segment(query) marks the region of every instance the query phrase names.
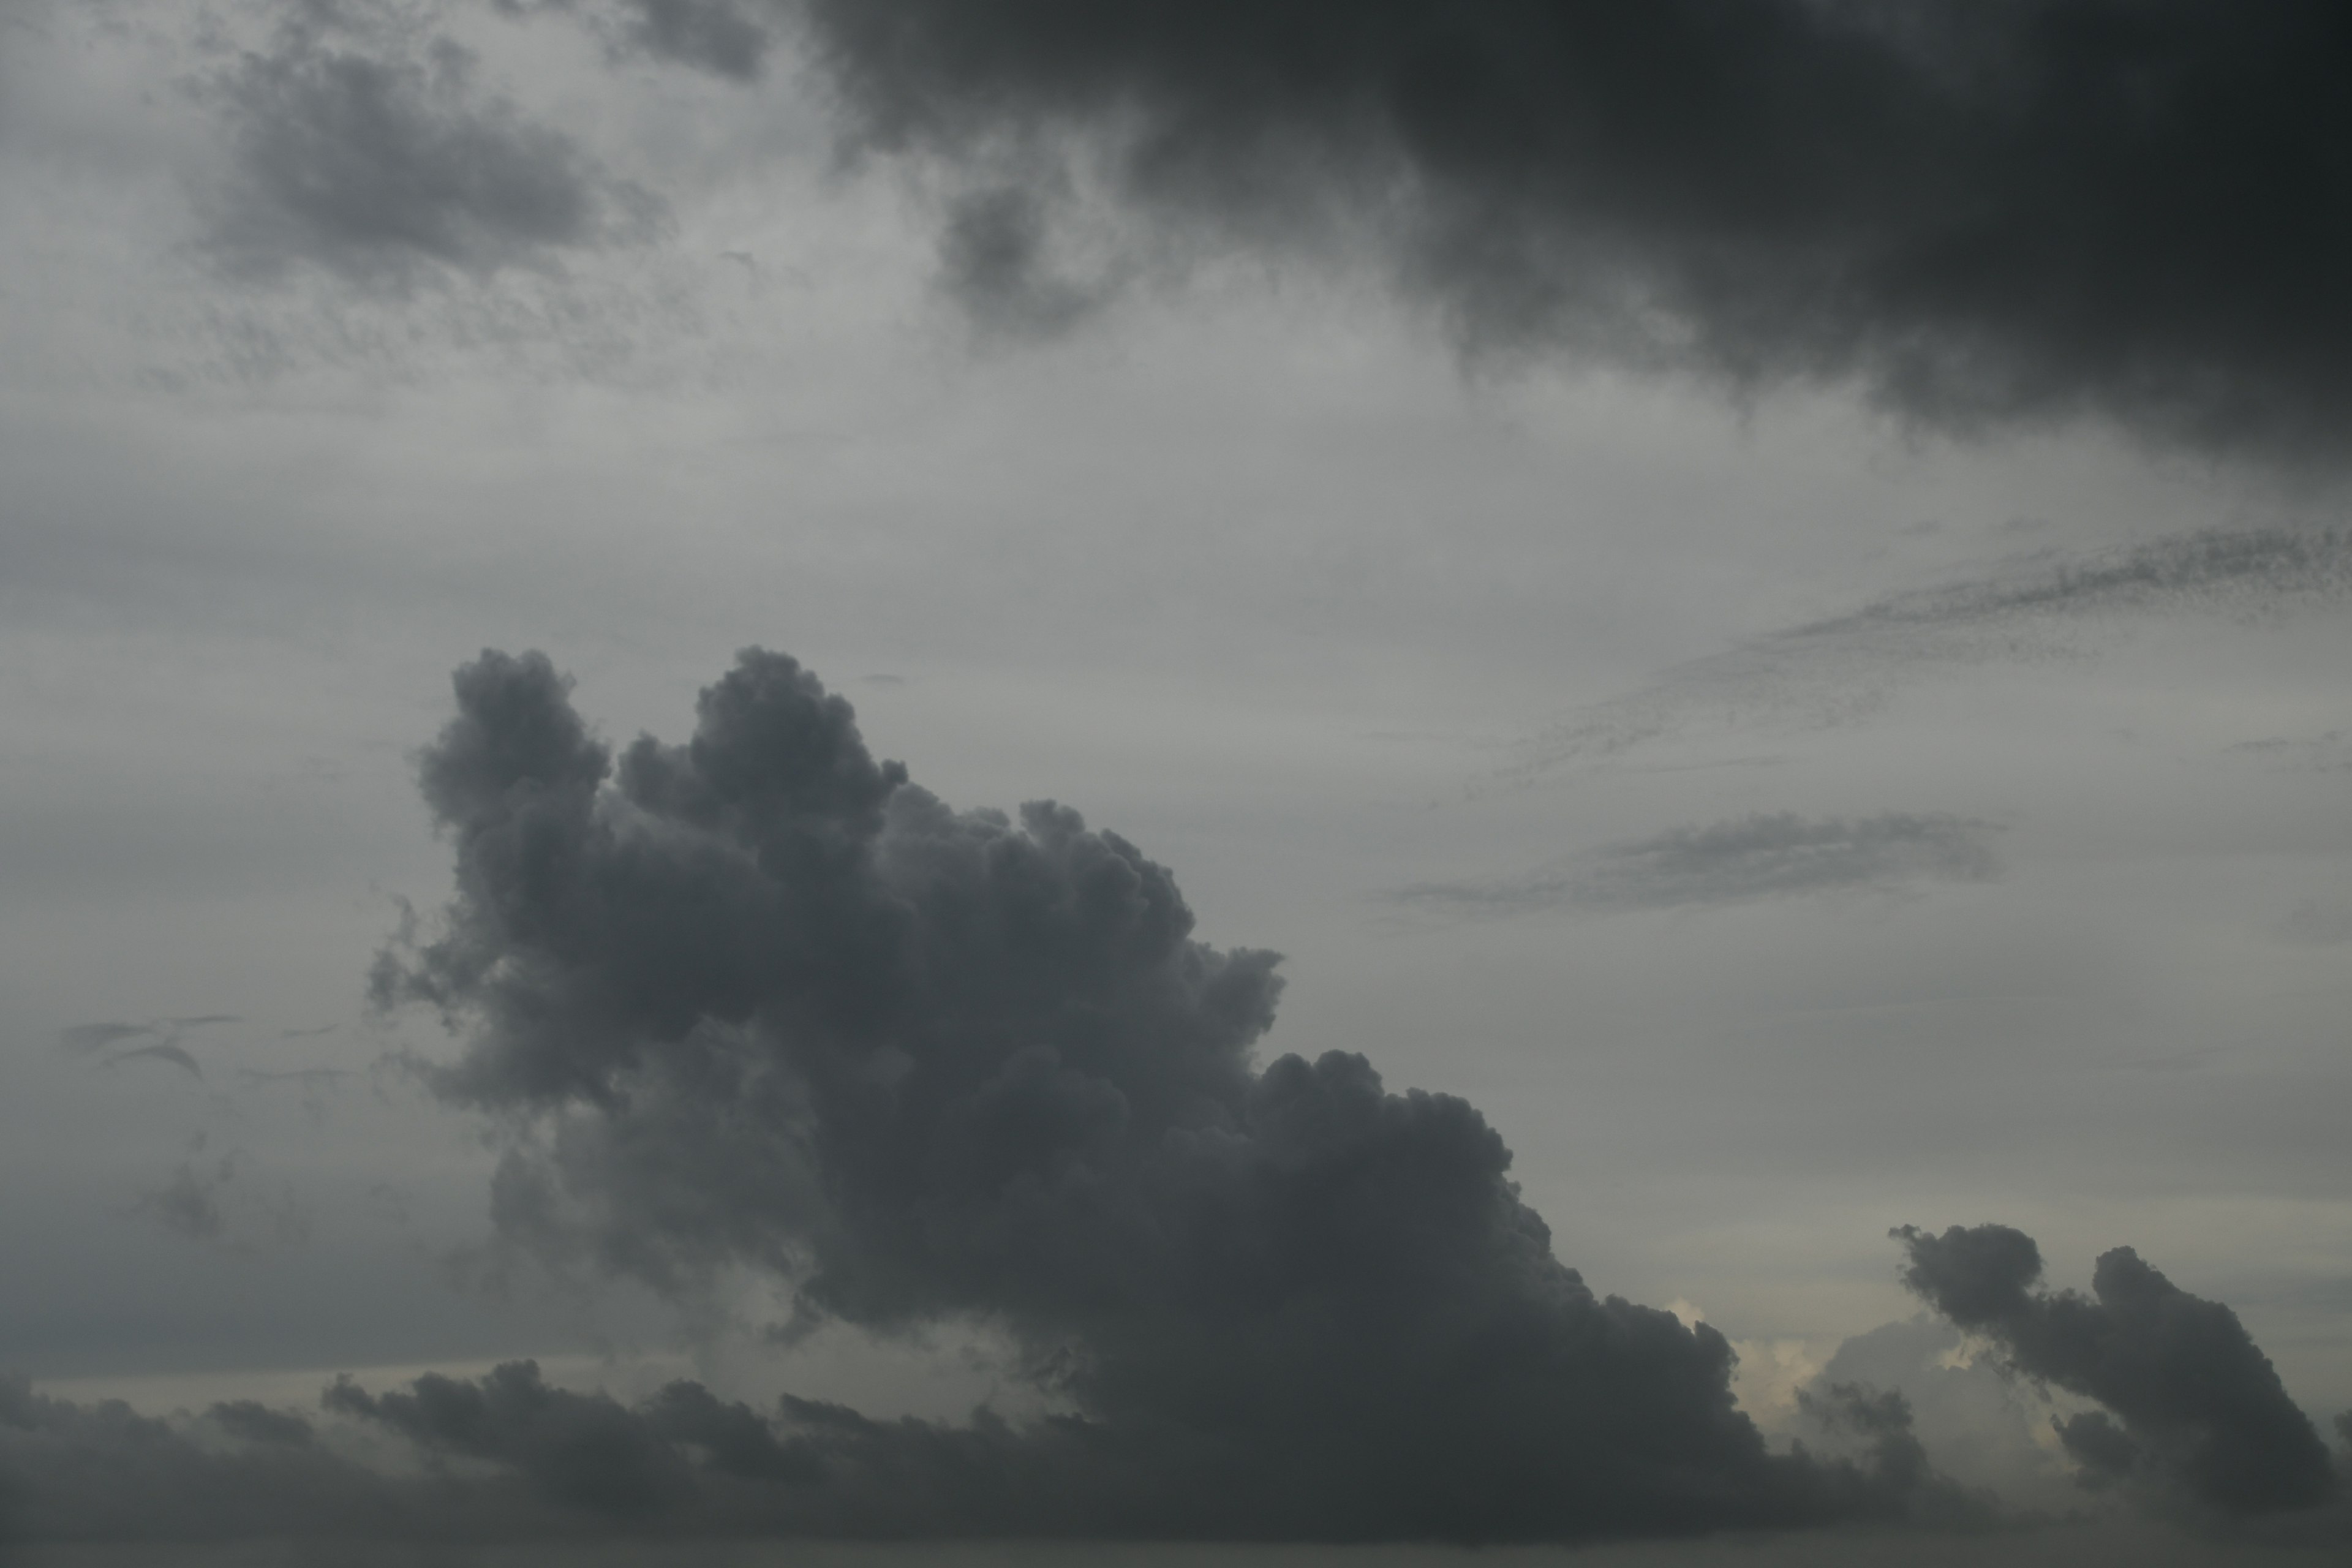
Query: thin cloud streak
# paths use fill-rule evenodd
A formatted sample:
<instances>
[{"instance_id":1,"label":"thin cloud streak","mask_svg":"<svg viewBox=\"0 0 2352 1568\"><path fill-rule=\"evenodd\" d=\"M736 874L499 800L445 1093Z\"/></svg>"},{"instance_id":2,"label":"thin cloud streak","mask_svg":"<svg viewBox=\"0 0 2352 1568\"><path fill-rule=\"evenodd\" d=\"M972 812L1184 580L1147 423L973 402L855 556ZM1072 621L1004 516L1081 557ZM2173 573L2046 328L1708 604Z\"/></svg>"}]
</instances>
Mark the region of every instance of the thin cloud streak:
<instances>
[{"instance_id":1,"label":"thin cloud streak","mask_svg":"<svg viewBox=\"0 0 2352 1568\"><path fill-rule=\"evenodd\" d=\"M1560 872L1481 880L1422 882L1397 889L1388 896L1400 901L1473 914L1505 915L1562 908L1607 912L1713 907L1794 896L1901 889L1923 881L1980 882L1997 879L2001 868L1989 843L1995 824L1942 814L1889 814L1856 819L1809 819L1785 813L1759 815L1601 847Z\"/></svg>"},{"instance_id":2,"label":"thin cloud streak","mask_svg":"<svg viewBox=\"0 0 2352 1568\"><path fill-rule=\"evenodd\" d=\"M1608 760L1700 723L1777 721L1823 728L1859 721L1882 709L1903 684L1943 669L1994 662L2068 657L2076 648L2064 638L2105 618L2205 615L2267 616L2305 605L2338 604L2352 595L2352 529L2291 528L2206 530L2074 557L2038 552L1959 582L1890 595L1847 614L1787 628L1674 668L1648 686L1576 712L1527 742L1501 777L1521 782L1559 766Z\"/></svg>"}]
</instances>

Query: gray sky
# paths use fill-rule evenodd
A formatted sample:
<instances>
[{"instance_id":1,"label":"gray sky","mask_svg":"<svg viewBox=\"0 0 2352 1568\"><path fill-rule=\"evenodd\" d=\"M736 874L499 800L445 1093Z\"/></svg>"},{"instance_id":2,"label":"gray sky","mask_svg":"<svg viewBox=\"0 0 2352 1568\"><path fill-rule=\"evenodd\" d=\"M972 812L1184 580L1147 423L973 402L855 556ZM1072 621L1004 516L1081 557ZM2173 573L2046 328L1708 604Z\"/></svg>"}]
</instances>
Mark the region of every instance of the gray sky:
<instances>
[{"instance_id":1,"label":"gray sky","mask_svg":"<svg viewBox=\"0 0 2352 1568\"><path fill-rule=\"evenodd\" d=\"M2352 535L2342 520L2347 329L2333 314L2288 331L2303 274L2216 241L2170 269L2154 217L2126 203L2083 219L2087 253L2118 255L2112 307L2091 310L2015 247L1941 294L1873 259L1818 306L1816 209L1930 228L1884 168L1822 188L1748 171L1788 210L1758 216L1689 174L1717 154L1664 134L1628 197L1570 132L1534 128L1528 163L1362 127L1348 83L1412 45L1370 24L1288 89L1240 69L1265 42L1240 22L1028 36L1045 8L1008 5L979 46L948 10L909 3L895 43L832 5L23 2L0 26L0 1364L62 1410L120 1395L199 1452L246 1453L205 1407L253 1399L396 1471L440 1451L391 1404L319 1406L338 1373L370 1394L534 1357L550 1384L634 1412L673 1377L765 1412L782 1394L934 1421L1129 1408L1037 1371L1049 1337L1156 1377L1214 1338L1133 1340L816 1220L730 1207L751 1177L729 1166L683 1221L616 1148L669 1134L631 1111L436 1079L462 1056L519 1073L534 1039L485 981L448 979L456 1036L425 1005L370 1007L378 952L436 941L475 813L420 795L419 764L457 710L449 677L486 648L544 651L595 736L688 741L700 692L752 645L787 654L854 707L865 744L959 812L1052 798L1170 871L1209 947L1280 952L1280 1008L1250 1060L1358 1052L1387 1086L1462 1097L1509 1149L1508 1180L1592 1292L1705 1320L1737 1351L1738 1405L1781 1457L1833 1378L1903 1387L1928 1460L1953 1481L2196 1554L2170 1469L2087 1492L2050 1418L2105 1407L2160 1447L2163 1419L1921 1314L1890 1227L2009 1225L2036 1239L2050 1288L2088 1290L2098 1258L2127 1246L2188 1296L2227 1305L2323 1439L2352 1401L2352 1178L2341 1155L2352 945ZM544 951L503 925L468 952L547 973L564 1039L678 1040L600 989L655 940ZM2206 42L2228 66L2148 152L2293 134L2232 98L2282 47L2253 30ZM1994 157L1933 169L2005 224L2049 224L2053 198ZM951 989L892 993L942 1038L1048 1026ZM598 1247L493 1205L502 1167L561 1183ZM664 1282L613 1247L709 1223L708 1269ZM1757 153L1801 167L1885 86L1847 60L1853 101ZM763 831L646 797L625 808L751 857ZM575 1531L558 1491L515 1516L493 1497L451 1530ZM856 1267L906 1271L889 1308L793 1290ZM688 1014L760 1044L798 992L740 1015L685 984ZM1903 48L1965 75L1995 43L1927 32ZM1759 1547L1625 1547L1626 1561L1778 1561ZM2339 187L2246 195L2264 214L2343 211ZM743 921L761 988L795 942ZM784 1527L862 1531L855 1496ZM2026 115L2019 144L2092 144Z\"/></svg>"}]
</instances>

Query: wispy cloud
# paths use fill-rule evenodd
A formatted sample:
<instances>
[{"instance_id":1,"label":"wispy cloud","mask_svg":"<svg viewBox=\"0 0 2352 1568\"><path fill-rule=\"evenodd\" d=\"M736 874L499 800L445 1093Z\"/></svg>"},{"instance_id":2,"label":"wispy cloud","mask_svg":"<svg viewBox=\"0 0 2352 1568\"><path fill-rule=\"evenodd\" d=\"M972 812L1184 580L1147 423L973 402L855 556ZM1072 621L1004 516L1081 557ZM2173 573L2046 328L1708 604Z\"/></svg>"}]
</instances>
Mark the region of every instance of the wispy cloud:
<instances>
[{"instance_id":1,"label":"wispy cloud","mask_svg":"<svg viewBox=\"0 0 2352 1568\"><path fill-rule=\"evenodd\" d=\"M1996 825L1950 815L1893 813L1856 819L1808 819L1786 813L1758 815L1604 847L1556 869L1516 877L1416 883L1393 891L1398 900L1497 916L1567 907L1602 912L1715 906L1798 895L1901 888L1922 881L1979 882L1997 878L2001 868L1989 841Z\"/></svg>"},{"instance_id":2,"label":"wispy cloud","mask_svg":"<svg viewBox=\"0 0 2352 1568\"><path fill-rule=\"evenodd\" d=\"M1850 722L1880 709L1900 685L1938 667L2066 657L2081 651L2066 636L2100 618L2146 615L2267 614L2298 603L2336 602L2352 594L2352 529L2281 527L2204 530L2084 555L2040 552L2002 561L1969 578L1884 596L1847 614L1777 631L1675 668L1637 690L1576 711L1526 743L1505 776L1523 778L1561 764L1610 758L1700 721L1769 718L1815 727Z\"/></svg>"}]
</instances>

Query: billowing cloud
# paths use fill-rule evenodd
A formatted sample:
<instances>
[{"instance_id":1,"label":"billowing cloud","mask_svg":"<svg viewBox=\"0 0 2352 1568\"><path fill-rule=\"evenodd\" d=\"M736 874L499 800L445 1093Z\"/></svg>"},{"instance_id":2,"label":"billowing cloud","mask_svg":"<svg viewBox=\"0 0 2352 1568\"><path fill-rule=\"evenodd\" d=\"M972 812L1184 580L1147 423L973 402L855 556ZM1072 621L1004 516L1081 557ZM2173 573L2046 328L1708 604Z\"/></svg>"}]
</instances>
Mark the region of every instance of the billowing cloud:
<instances>
[{"instance_id":1,"label":"billowing cloud","mask_svg":"<svg viewBox=\"0 0 2352 1568\"><path fill-rule=\"evenodd\" d=\"M2169 437L2283 446L2340 444L2352 405L2352 315L2336 280L2352 266L2341 77L2352 52L2352 26L2321 0L2244 7L2081 0L1912 0L1869 7L1788 0L1728 6L1687 0L1629 6L1312 0L1165 6L1150 0L807 0L788 5L865 146L918 153L985 184L1020 178L1046 192L1069 170L1165 250L1371 255L1401 288L1435 306L1470 345L1515 351L1559 345L1636 364L1695 367L1738 385L1850 379L1908 415L1954 425L2096 409Z\"/></svg>"},{"instance_id":2,"label":"billowing cloud","mask_svg":"<svg viewBox=\"0 0 2352 1568\"><path fill-rule=\"evenodd\" d=\"M1992 824L1943 814L1890 814L1854 819L1808 819L1786 813L1761 814L1602 847L1559 872L1483 881L1419 883L1398 889L1394 897L1412 902L1494 914L1566 907L1605 911L1703 907L1804 894L1896 889L1922 881L1986 881L1999 876L2000 866L1989 843Z\"/></svg>"},{"instance_id":3,"label":"billowing cloud","mask_svg":"<svg viewBox=\"0 0 2352 1568\"><path fill-rule=\"evenodd\" d=\"M2336 1485L2329 1457L2307 1415L2288 1397L2273 1368L2229 1307L2183 1292L2126 1247L2104 1253L2095 1262L2091 1296L2037 1289L2042 1264L2033 1239L2008 1226L1988 1225L1935 1234L1906 1226L1895 1232L1907 1250L1904 1283L1958 1328L1990 1337L2018 1371L2105 1406L2068 1417L2056 1427L2066 1451L2092 1485L2135 1484L2237 1515L2311 1507L2329 1500Z\"/></svg>"},{"instance_id":4,"label":"billowing cloud","mask_svg":"<svg viewBox=\"0 0 2352 1568\"><path fill-rule=\"evenodd\" d=\"M1903 683L1934 669L2064 652L2066 634L2105 616L2270 613L2298 605L2337 604L2352 594L2352 531L2330 526L2200 530L2084 555L2042 552L2016 557L1957 581L1888 595L1839 616L1789 627L1676 668L1639 689L1573 713L1528 743L1510 773L1521 776L1566 763L1600 761L1674 732L1697 719L1773 718L1824 726L1849 721L1879 709Z\"/></svg>"},{"instance_id":5,"label":"billowing cloud","mask_svg":"<svg viewBox=\"0 0 2352 1568\"><path fill-rule=\"evenodd\" d=\"M495 1212L510 1237L682 1289L725 1264L754 1267L790 1284L796 1330L830 1318L886 1331L949 1321L988 1325L1014 1345L1020 1373L1075 1414L1001 1439L1027 1466L1068 1450L1111 1468L1102 1528L1197 1535L1535 1538L1778 1523L1900 1510L1926 1482L1916 1473L1771 1452L1730 1397L1731 1348L1714 1330L1595 1292L1551 1255L1549 1230L1509 1182L1510 1152L1474 1109L1451 1096L1390 1092L1360 1056L1252 1061L1278 992L1273 954L1202 945L1170 873L1058 804L958 814L866 751L848 706L786 657L753 651L701 697L696 736L681 746L641 737L615 759L586 729L545 658L488 654L457 673L458 715L422 761L424 793L457 847L458 892L438 939L384 956L379 998L430 1000L467 1035L464 1054L429 1074L447 1100L499 1118L515 1141L496 1181ZM921 1442L1000 1445L988 1429Z\"/></svg>"},{"instance_id":6,"label":"billowing cloud","mask_svg":"<svg viewBox=\"0 0 2352 1568\"><path fill-rule=\"evenodd\" d=\"M207 199L206 247L234 273L267 279L304 263L365 285L402 288L433 273L485 277L512 267L550 270L567 250L642 240L660 229L665 209L651 193L611 174L560 132L532 122L480 81L478 59L456 41L405 17L380 18L369 8L311 5L289 11L265 50L247 52L210 84L209 95L232 129L233 173Z\"/></svg>"}]
</instances>

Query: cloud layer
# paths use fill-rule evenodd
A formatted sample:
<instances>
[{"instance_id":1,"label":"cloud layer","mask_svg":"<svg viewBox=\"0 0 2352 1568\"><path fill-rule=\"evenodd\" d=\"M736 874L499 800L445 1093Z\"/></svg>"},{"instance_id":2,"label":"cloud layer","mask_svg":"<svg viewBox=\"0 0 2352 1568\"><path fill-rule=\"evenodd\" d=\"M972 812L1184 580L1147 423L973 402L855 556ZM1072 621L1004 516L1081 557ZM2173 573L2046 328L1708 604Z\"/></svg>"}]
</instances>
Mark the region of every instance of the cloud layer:
<instances>
[{"instance_id":1,"label":"cloud layer","mask_svg":"<svg viewBox=\"0 0 2352 1568\"><path fill-rule=\"evenodd\" d=\"M2334 153L2352 133L2338 82L2352 52L2352 24L2318 0L2248 8L2102 0L1916 0L1874 7L1781 0L1729 7L1684 0L1631 7L1507 3L1467 8L1417 0L1063 5L1047 0L812 0L771 8L797 21L864 145L919 153L981 188L1055 195L1071 171L1167 254L1240 248L1372 257L1402 289L1433 303L1473 346L1515 350L1558 344L1638 363L1696 367L1743 386L1791 379L1853 379L1909 415L1956 425L2095 409L2169 437L2302 447L2338 445L2352 406L2352 315L2336 281L2352 264L2352 237L2340 224L2352 174Z\"/></svg>"}]
</instances>

